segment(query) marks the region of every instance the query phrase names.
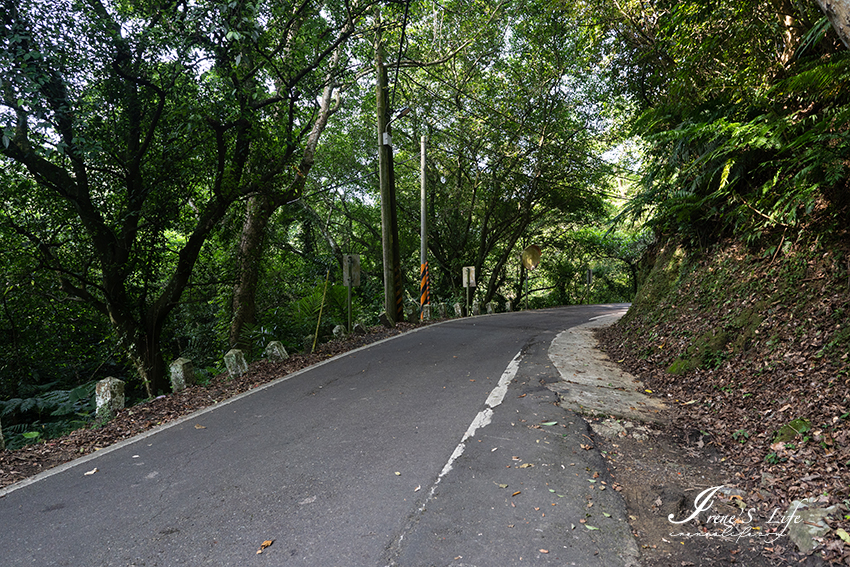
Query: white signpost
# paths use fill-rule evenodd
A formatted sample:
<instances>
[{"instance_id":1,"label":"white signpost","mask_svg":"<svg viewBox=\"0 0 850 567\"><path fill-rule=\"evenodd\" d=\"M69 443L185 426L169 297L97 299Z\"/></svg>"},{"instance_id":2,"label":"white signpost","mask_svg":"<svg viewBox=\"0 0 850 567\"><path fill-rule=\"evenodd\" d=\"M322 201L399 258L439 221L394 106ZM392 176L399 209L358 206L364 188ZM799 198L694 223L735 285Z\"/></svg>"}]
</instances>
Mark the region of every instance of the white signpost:
<instances>
[{"instance_id":1,"label":"white signpost","mask_svg":"<svg viewBox=\"0 0 850 567\"><path fill-rule=\"evenodd\" d=\"M475 266L471 266L462 268L463 280L463 286L466 290L466 313L468 316L470 312L469 308L469 304L470 288L476 287L475 274Z\"/></svg>"}]
</instances>

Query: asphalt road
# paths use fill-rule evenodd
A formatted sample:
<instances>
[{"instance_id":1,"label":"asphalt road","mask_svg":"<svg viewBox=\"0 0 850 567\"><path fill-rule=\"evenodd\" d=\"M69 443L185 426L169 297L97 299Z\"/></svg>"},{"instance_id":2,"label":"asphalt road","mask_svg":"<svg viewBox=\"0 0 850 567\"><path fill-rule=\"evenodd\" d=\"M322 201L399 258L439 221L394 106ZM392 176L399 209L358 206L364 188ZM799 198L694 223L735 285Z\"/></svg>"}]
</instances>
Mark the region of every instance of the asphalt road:
<instances>
[{"instance_id":1,"label":"asphalt road","mask_svg":"<svg viewBox=\"0 0 850 567\"><path fill-rule=\"evenodd\" d=\"M0 565L143 566L201 565L386 566L628 565L633 546L623 507L582 419L556 405L556 396L544 386L559 377L546 352L558 332L624 306L585 306L475 317L429 326L345 355L198 414L176 425L92 456L60 472L6 493L0 500ZM274 543L257 555L263 541Z\"/></svg>"}]
</instances>

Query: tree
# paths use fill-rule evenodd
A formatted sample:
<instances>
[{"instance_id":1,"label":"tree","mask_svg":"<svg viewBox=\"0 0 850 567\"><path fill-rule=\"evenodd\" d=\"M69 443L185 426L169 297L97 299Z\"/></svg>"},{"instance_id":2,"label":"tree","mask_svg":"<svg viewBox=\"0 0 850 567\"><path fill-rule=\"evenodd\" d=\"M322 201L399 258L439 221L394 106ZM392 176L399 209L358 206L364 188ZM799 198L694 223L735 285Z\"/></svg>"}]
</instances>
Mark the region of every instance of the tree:
<instances>
[{"instance_id":1,"label":"tree","mask_svg":"<svg viewBox=\"0 0 850 567\"><path fill-rule=\"evenodd\" d=\"M485 30L477 30L477 40L439 66L412 65L403 75L407 91L416 92L421 112L418 130L429 138L431 163L429 198L434 213L429 222L429 248L436 265L432 271L439 279L436 290L446 295L459 288L462 265L475 265L484 302L504 294L508 266L519 253L518 244L533 234L533 227L554 223L572 225L600 213L607 168L592 157L602 124L599 108L586 98L593 86L582 78L585 62L580 54L584 38L566 33L557 15L542 5L533 4L504 10L504 15ZM402 212L411 211L410 217L418 216L418 206L399 198ZM411 30L413 38L430 31L425 27ZM416 50L410 57L424 59ZM462 31L466 22L457 22Z\"/></svg>"},{"instance_id":2,"label":"tree","mask_svg":"<svg viewBox=\"0 0 850 567\"><path fill-rule=\"evenodd\" d=\"M324 76L320 70L347 34L325 35L329 28L299 16L310 4L281 4L276 2L184 3L118 3L108 6L96 0L59 5L34 1L3 0L2 40L2 160L7 168L17 163L19 174L35 182L37 190L25 215L20 209L6 209L2 220L38 247L43 268L54 273L63 292L92 306L110 321L117 339L151 395L165 388L165 365L160 342L163 326L189 283L202 248L235 203L256 194L283 194L293 199L301 187L281 180L293 172L292 158L306 135L299 123L299 106ZM351 29L358 12L351 10L335 29ZM282 54L296 51L300 54L281 65Z\"/></svg>"},{"instance_id":3,"label":"tree","mask_svg":"<svg viewBox=\"0 0 850 567\"><path fill-rule=\"evenodd\" d=\"M850 101L846 95L848 54L815 2L706 2L694 0L685 2L624 3L618 13L608 12L607 33L635 37L642 41L616 44L608 53L612 77L625 78L623 92L638 104L632 130L649 142L644 168L643 189L627 208L636 218L651 212L650 221L658 232L674 232L689 244L703 247L732 234L752 243L774 232L795 231L812 219L812 213L821 207L820 220L837 224L846 219L848 198L845 186L848 173L845 158L848 141L842 125L847 119ZM643 87L647 74L655 79L650 96ZM638 69L629 61L645 63Z\"/></svg>"}]
</instances>

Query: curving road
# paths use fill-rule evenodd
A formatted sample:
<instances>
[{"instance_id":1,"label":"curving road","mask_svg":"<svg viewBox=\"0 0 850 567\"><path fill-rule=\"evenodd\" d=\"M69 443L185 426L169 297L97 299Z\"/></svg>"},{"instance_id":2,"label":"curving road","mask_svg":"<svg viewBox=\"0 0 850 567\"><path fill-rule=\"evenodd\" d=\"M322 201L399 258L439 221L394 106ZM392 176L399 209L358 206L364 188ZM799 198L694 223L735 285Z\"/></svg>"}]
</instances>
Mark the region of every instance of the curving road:
<instances>
[{"instance_id":1,"label":"curving road","mask_svg":"<svg viewBox=\"0 0 850 567\"><path fill-rule=\"evenodd\" d=\"M177 424L76 462L72 466L0 492L0 565L149 566L197 565L385 566L631 565L633 544L619 495L602 484L608 478L604 461L593 449L584 420L554 404L558 399L544 384L560 379L546 352L558 332L599 316L625 310L622 305L572 307L468 318L429 326L328 361L190 417ZM257 555L263 541L274 543Z\"/></svg>"}]
</instances>

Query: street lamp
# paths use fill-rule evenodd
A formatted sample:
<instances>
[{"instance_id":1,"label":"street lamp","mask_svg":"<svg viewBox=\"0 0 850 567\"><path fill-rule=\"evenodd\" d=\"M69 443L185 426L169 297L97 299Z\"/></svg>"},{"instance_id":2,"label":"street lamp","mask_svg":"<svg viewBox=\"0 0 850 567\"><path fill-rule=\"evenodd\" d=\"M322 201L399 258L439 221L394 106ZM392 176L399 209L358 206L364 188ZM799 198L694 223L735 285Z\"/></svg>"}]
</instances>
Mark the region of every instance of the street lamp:
<instances>
[{"instance_id":1,"label":"street lamp","mask_svg":"<svg viewBox=\"0 0 850 567\"><path fill-rule=\"evenodd\" d=\"M389 130L390 125L397 120L402 118L411 112L411 107L404 107L397 115L389 120L386 124L385 128L383 132L383 144L388 146L392 146L392 139Z\"/></svg>"}]
</instances>

